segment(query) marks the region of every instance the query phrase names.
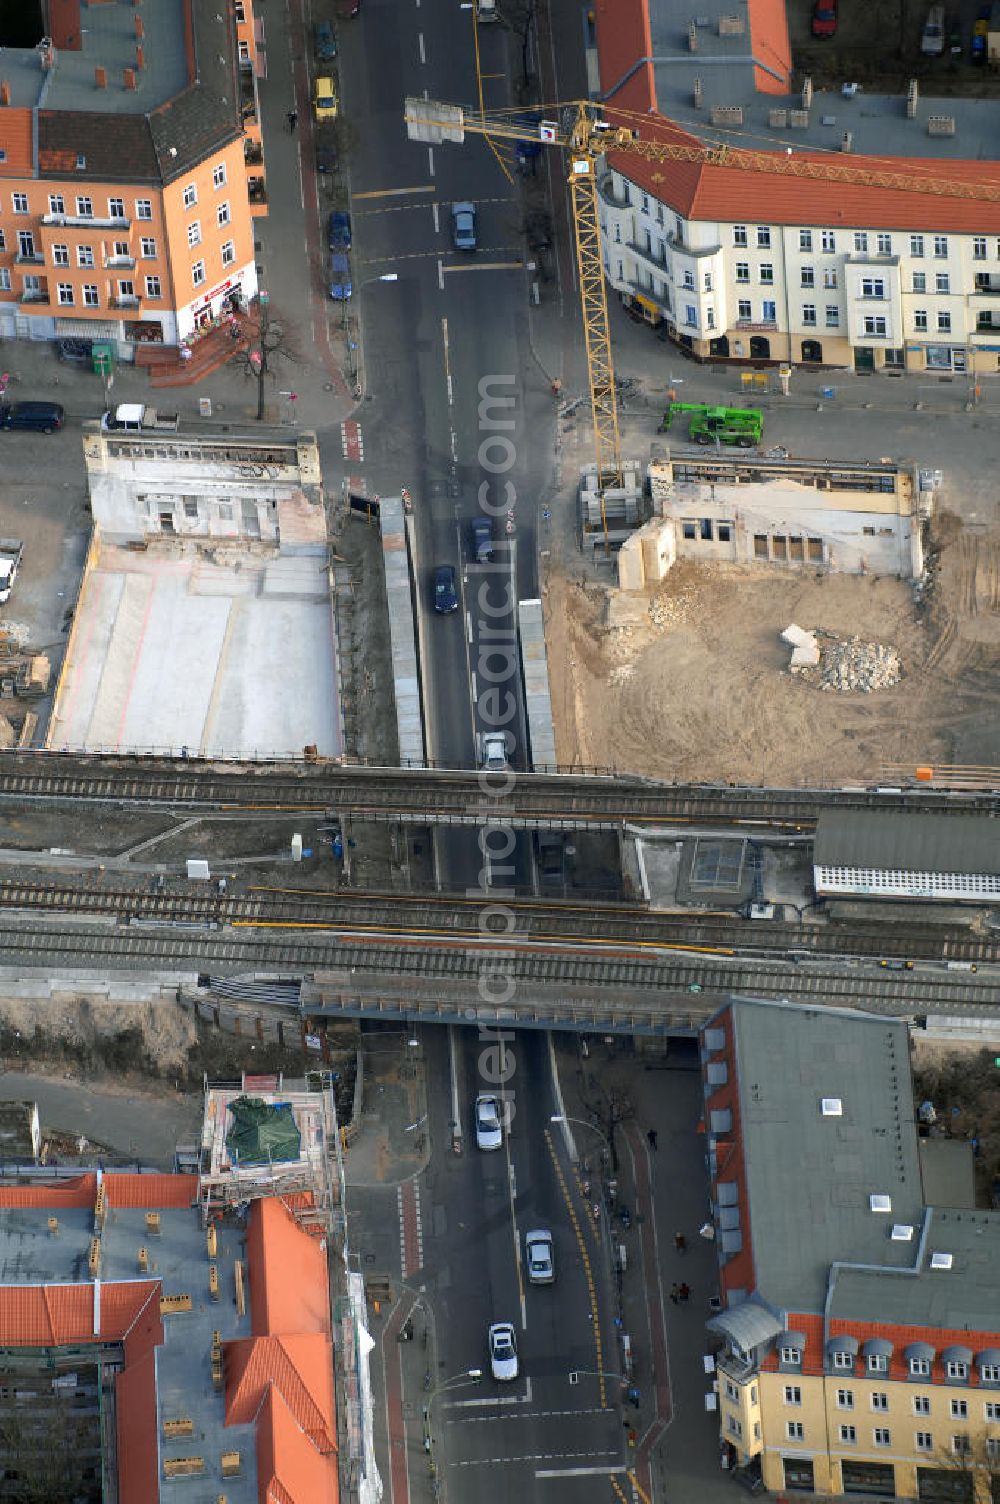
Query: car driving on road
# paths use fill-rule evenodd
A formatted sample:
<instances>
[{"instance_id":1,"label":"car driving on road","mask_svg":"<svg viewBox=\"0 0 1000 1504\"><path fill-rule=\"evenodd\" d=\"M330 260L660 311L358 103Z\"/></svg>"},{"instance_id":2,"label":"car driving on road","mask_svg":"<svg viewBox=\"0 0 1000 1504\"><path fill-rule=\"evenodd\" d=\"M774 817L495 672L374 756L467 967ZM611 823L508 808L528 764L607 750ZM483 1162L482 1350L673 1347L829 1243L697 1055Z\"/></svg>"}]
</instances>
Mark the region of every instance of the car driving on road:
<instances>
[{"instance_id":1,"label":"car driving on road","mask_svg":"<svg viewBox=\"0 0 1000 1504\"><path fill-rule=\"evenodd\" d=\"M502 1119L499 1100L494 1095L487 1093L480 1093L477 1097L475 1105L476 1142L479 1149L485 1151L501 1149L503 1140Z\"/></svg>"},{"instance_id":2,"label":"car driving on road","mask_svg":"<svg viewBox=\"0 0 1000 1504\"><path fill-rule=\"evenodd\" d=\"M435 569L433 580L434 610L441 614L448 614L458 609L458 595L455 568L450 565L443 565Z\"/></svg>"},{"instance_id":3,"label":"car driving on road","mask_svg":"<svg viewBox=\"0 0 1000 1504\"><path fill-rule=\"evenodd\" d=\"M453 241L455 249L472 253L477 249L476 208L472 202L455 202L452 207L452 219Z\"/></svg>"},{"instance_id":4,"label":"car driving on road","mask_svg":"<svg viewBox=\"0 0 1000 1504\"><path fill-rule=\"evenodd\" d=\"M499 1322L491 1325L489 1329L489 1344L491 1371L495 1380L502 1382L510 1382L518 1377L519 1368L515 1334L513 1325L508 1322Z\"/></svg>"},{"instance_id":5,"label":"car driving on road","mask_svg":"<svg viewBox=\"0 0 1000 1504\"><path fill-rule=\"evenodd\" d=\"M525 1233L525 1247L527 1276L530 1283L540 1285L553 1283L555 1278L552 1232L542 1229L537 1229Z\"/></svg>"}]
</instances>

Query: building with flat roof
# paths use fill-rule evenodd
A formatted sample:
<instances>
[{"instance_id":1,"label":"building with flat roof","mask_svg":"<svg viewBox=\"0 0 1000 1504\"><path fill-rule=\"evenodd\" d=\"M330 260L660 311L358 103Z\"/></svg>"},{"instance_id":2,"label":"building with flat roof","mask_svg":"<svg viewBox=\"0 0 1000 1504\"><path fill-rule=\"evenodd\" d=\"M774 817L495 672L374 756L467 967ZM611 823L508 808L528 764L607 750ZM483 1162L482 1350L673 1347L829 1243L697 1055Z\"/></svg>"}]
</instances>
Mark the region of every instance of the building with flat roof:
<instances>
[{"instance_id":1,"label":"building with flat roof","mask_svg":"<svg viewBox=\"0 0 1000 1504\"><path fill-rule=\"evenodd\" d=\"M81 1497L141 1504L183 1496L247 1504L280 1499L293 1504L336 1504L338 1497L337 1436L326 1244L298 1215L311 1205L310 1197L253 1199L241 1215L202 1220L195 1176L97 1172L48 1181L0 1185L0 1425L10 1498L18 1499L18 1480L40 1498L49 1479L53 1497L64 1497L67 1478L79 1482Z\"/></svg>"},{"instance_id":2,"label":"building with flat roof","mask_svg":"<svg viewBox=\"0 0 1000 1504\"><path fill-rule=\"evenodd\" d=\"M813 881L818 897L865 896L890 899L957 900L983 904L1000 902L1000 848L995 820L983 816L822 811L818 819L814 842Z\"/></svg>"},{"instance_id":3,"label":"building with flat roof","mask_svg":"<svg viewBox=\"0 0 1000 1504\"><path fill-rule=\"evenodd\" d=\"M831 1496L922 1500L930 1504L992 1504L1000 1471L1000 1213L930 1202L921 1179L905 1022L870 1015L742 1000L724 1007L702 1030L702 1062L712 1195L711 1228L718 1248L721 1309L707 1324L723 1345L716 1356L722 1461L768 1487Z\"/></svg>"},{"instance_id":4,"label":"building with flat roof","mask_svg":"<svg viewBox=\"0 0 1000 1504\"><path fill-rule=\"evenodd\" d=\"M795 87L784 0L752 0L739 14L720 0L712 0L690 21L664 0L600 0L596 7L599 96L612 120L616 112L643 137L690 149L706 137L723 144L723 152L689 160L648 161L621 151L610 153L599 186L605 268L610 283L639 318L660 326L697 357L881 370L996 372L1000 367L1000 163L997 152L1000 101L924 97L914 82L907 98L883 95L849 84L836 94L814 90L809 78ZM761 153L756 169L723 154L735 146Z\"/></svg>"},{"instance_id":5,"label":"building with flat roof","mask_svg":"<svg viewBox=\"0 0 1000 1504\"><path fill-rule=\"evenodd\" d=\"M253 217L267 210L257 88L263 32L251 0L215 5L189 0L161 0L142 6L65 0L40 0L42 34L34 47L3 47L0 66L0 338L84 337L110 344L119 359L132 359L137 345L149 342L177 343L217 317L228 302L253 298L257 289L253 247Z\"/></svg>"}]
</instances>

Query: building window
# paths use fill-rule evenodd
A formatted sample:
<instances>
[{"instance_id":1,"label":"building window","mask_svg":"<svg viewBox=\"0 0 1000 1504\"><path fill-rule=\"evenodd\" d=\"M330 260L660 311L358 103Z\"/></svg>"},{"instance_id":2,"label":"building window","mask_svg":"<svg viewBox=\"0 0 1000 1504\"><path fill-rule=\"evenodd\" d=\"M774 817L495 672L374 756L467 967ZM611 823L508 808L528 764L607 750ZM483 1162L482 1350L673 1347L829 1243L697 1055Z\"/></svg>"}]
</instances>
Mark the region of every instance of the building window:
<instances>
[{"instance_id":1,"label":"building window","mask_svg":"<svg viewBox=\"0 0 1000 1504\"><path fill-rule=\"evenodd\" d=\"M199 515L199 506L196 498L184 498L183 504L185 517L189 519L197 519Z\"/></svg>"},{"instance_id":2,"label":"building window","mask_svg":"<svg viewBox=\"0 0 1000 1504\"><path fill-rule=\"evenodd\" d=\"M221 248L221 255L222 265L225 267L232 265L235 261L236 255L234 242L228 240Z\"/></svg>"},{"instance_id":3,"label":"building window","mask_svg":"<svg viewBox=\"0 0 1000 1504\"><path fill-rule=\"evenodd\" d=\"M155 239L148 237L142 237L140 243L142 259L156 259L157 253L157 245Z\"/></svg>"},{"instance_id":4,"label":"building window","mask_svg":"<svg viewBox=\"0 0 1000 1504\"><path fill-rule=\"evenodd\" d=\"M95 307L99 306L98 286L94 284L83 284L82 290L83 294L83 305L89 307Z\"/></svg>"},{"instance_id":5,"label":"building window","mask_svg":"<svg viewBox=\"0 0 1000 1504\"><path fill-rule=\"evenodd\" d=\"M801 286L805 288L811 288L815 286L815 270L813 266L803 266L800 270L801 282Z\"/></svg>"},{"instance_id":6,"label":"building window","mask_svg":"<svg viewBox=\"0 0 1000 1504\"><path fill-rule=\"evenodd\" d=\"M838 1389L836 1392L836 1403L838 1408L845 1409L854 1409L854 1396L853 1391L846 1389Z\"/></svg>"},{"instance_id":7,"label":"building window","mask_svg":"<svg viewBox=\"0 0 1000 1504\"><path fill-rule=\"evenodd\" d=\"M980 1377L982 1382L987 1383L995 1383L1000 1382L1000 1365L988 1364L983 1364L980 1369Z\"/></svg>"},{"instance_id":8,"label":"building window","mask_svg":"<svg viewBox=\"0 0 1000 1504\"><path fill-rule=\"evenodd\" d=\"M233 508L231 503L219 503L218 508L218 515L220 520L225 521L232 521L233 517Z\"/></svg>"},{"instance_id":9,"label":"building window","mask_svg":"<svg viewBox=\"0 0 1000 1504\"><path fill-rule=\"evenodd\" d=\"M969 1435L965 1433L957 1433L952 1435L951 1441L953 1453L960 1455L969 1455L971 1452L971 1441Z\"/></svg>"},{"instance_id":10,"label":"building window","mask_svg":"<svg viewBox=\"0 0 1000 1504\"><path fill-rule=\"evenodd\" d=\"M929 1452L933 1450L933 1438L932 1433L924 1431L918 1431L915 1435L915 1445L917 1450L922 1451Z\"/></svg>"},{"instance_id":11,"label":"building window","mask_svg":"<svg viewBox=\"0 0 1000 1504\"><path fill-rule=\"evenodd\" d=\"M0 291L11 291L11 283L10 270L7 268L0 268Z\"/></svg>"},{"instance_id":12,"label":"building window","mask_svg":"<svg viewBox=\"0 0 1000 1504\"><path fill-rule=\"evenodd\" d=\"M74 304L74 290L72 284L57 283L57 291L58 303L64 306Z\"/></svg>"},{"instance_id":13,"label":"building window","mask_svg":"<svg viewBox=\"0 0 1000 1504\"><path fill-rule=\"evenodd\" d=\"M870 1374L879 1374L888 1372L888 1357L883 1354L870 1354L867 1359L867 1369Z\"/></svg>"},{"instance_id":14,"label":"building window","mask_svg":"<svg viewBox=\"0 0 1000 1504\"><path fill-rule=\"evenodd\" d=\"M859 231L854 232L854 249L856 253L866 254L868 250L868 237L867 232Z\"/></svg>"},{"instance_id":15,"label":"building window","mask_svg":"<svg viewBox=\"0 0 1000 1504\"><path fill-rule=\"evenodd\" d=\"M89 218L93 217L93 208L92 199L88 196L78 196L76 199L76 217Z\"/></svg>"},{"instance_id":16,"label":"building window","mask_svg":"<svg viewBox=\"0 0 1000 1504\"><path fill-rule=\"evenodd\" d=\"M975 236L973 239L973 258L981 260L987 258L987 240L985 236Z\"/></svg>"},{"instance_id":17,"label":"building window","mask_svg":"<svg viewBox=\"0 0 1000 1504\"><path fill-rule=\"evenodd\" d=\"M187 237L190 249L201 243L201 235L200 222L196 220L191 222L187 227Z\"/></svg>"},{"instance_id":18,"label":"building window","mask_svg":"<svg viewBox=\"0 0 1000 1504\"><path fill-rule=\"evenodd\" d=\"M161 280L159 276L152 275L145 277L145 290L147 298L152 299L158 299L162 297L161 286Z\"/></svg>"},{"instance_id":19,"label":"building window","mask_svg":"<svg viewBox=\"0 0 1000 1504\"><path fill-rule=\"evenodd\" d=\"M225 163L218 163L213 170L213 187L218 190L226 185L227 179Z\"/></svg>"},{"instance_id":20,"label":"building window","mask_svg":"<svg viewBox=\"0 0 1000 1504\"><path fill-rule=\"evenodd\" d=\"M692 305L685 305L685 326L696 328L698 324L697 313L697 308Z\"/></svg>"},{"instance_id":21,"label":"building window","mask_svg":"<svg viewBox=\"0 0 1000 1504\"><path fill-rule=\"evenodd\" d=\"M62 244L53 244L52 248L53 262L54 266L68 267L70 262L68 245Z\"/></svg>"},{"instance_id":22,"label":"building window","mask_svg":"<svg viewBox=\"0 0 1000 1504\"><path fill-rule=\"evenodd\" d=\"M866 336L873 337L886 337L887 329L887 322L885 316L866 316L864 319L864 332Z\"/></svg>"},{"instance_id":23,"label":"building window","mask_svg":"<svg viewBox=\"0 0 1000 1504\"><path fill-rule=\"evenodd\" d=\"M934 238L934 254L936 258L946 258L948 255L948 238L944 235L936 235Z\"/></svg>"},{"instance_id":24,"label":"building window","mask_svg":"<svg viewBox=\"0 0 1000 1504\"><path fill-rule=\"evenodd\" d=\"M912 291L915 293L925 293L927 289L926 284L926 274L922 271L915 271L912 276Z\"/></svg>"},{"instance_id":25,"label":"building window","mask_svg":"<svg viewBox=\"0 0 1000 1504\"><path fill-rule=\"evenodd\" d=\"M797 1385L788 1385L784 1387L784 1403L790 1405L801 1405L801 1387Z\"/></svg>"},{"instance_id":26,"label":"building window","mask_svg":"<svg viewBox=\"0 0 1000 1504\"><path fill-rule=\"evenodd\" d=\"M986 1454L986 1459L988 1463L994 1464L1000 1461L1000 1438L986 1438L985 1446Z\"/></svg>"},{"instance_id":27,"label":"building window","mask_svg":"<svg viewBox=\"0 0 1000 1504\"><path fill-rule=\"evenodd\" d=\"M185 209L189 209L197 204L197 186L193 183L186 185L183 191L183 205Z\"/></svg>"},{"instance_id":28,"label":"building window","mask_svg":"<svg viewBox=\"0 0 1000 1504\"><path fill-rule=\"evenodd\" d=\"M113 197L108 199L108 218L121 220L125 219L125 204L123 198Z\"/></svg>"},{"instance_id":29,"label":"building window","mask_svg":"<svg viewBox=\"0 0 1000 1504\"><path fill-rule=\"evenodd\" d=\"M691 268L686 268L683 273L683 287L689 290L693 290L695 286L694 272Z\"/></svg>"},{"instance_id":30,"label":"building window","mask_svg":"<svg viewBox=\"0 0 1000 1504\"><path fill-rule=\"evenodd\" d=\"M750 300L738 300L738 320L747 322L751 320L752 316L752 306Z\"/></svg>"},{"instance_id":31,"label":"building window","mask_svg":"<svg viewBox=\"0 0 1000 1504\"><path fill-rule=\"evenodd\" d=\"M852 1424L841 1424L839 1428L839 1435L841 1443L851 1444L856 1442L856 1427Z\"/></svg>"},{"instance_id":32,"label":"building window","mask_svg":"<svg viewBox=\"0 0 1000 1504\"><path fill-rule=\"evenodd\" d=\"M743 262L737 262L735 268L735 277L737 283L749 283L750 277L749 263Z\"/></svg>"},{"instance_id":33,"label":"building window","mask_svg":"<svg viewBox=\"0 0 1000 1504\"><path fill-rule=\"evenodd\" d=\"M891 1445L891 1432L886 1428L877 1427L873 1431L873 1439L874 1445L887 1447Z\"/></svg>"},{"instance_id":34,"label":"building window","mask_svg":"<svg viewBox=\"0 0 1000 1504\"><path fill-rule=\"evenodd\" d=\"M235 0L234 8L235 12L235 18L238 24L245 24L246 20L244 0Z\"/></svg>"},{"instance_id":35,"label":"building window","mask_svg":"<svg viewBox=\"0 0 1000 1504\"><path fill-rule=\"evenodd\" d=\"M834 1369L853 1371L854 1363L854 1358L852 1354L848 1352L836 1351L833 1355L833 1365Z\"/></svg>"},{"instance_id":36,"label":"building window","mask_svg":"<svg viewBox=\"0 0 1000 1504\"><path fill-rule=\"evenodd\" d=\"M876 299L883 300L885 296L885 284L883 278L863 277L861 281L862 296L867 299Z\"/></svg>"},{"instance_id":37,"label":"building window","mask_svg":"<svg viewBox=\"0 0 1000 1504\"><path fill-rule=\"evenodd\" d=\"M882 233L877 234L877 252L879 255L892 256L892 240L890 234Z\"/></svg>"},{"instance_id":38,"label":"building window","mask_svg":"<svg viewBox=\"0 0 1000 1504\"><path fill-rule=\"evenodd\" d=\"M928 316L926 310L914 310L914 328L916 332L926 332L928 327ZM910 1373L925 1376L929 1373L929 1363L922 1359L911 1359ZM914 1367L917 1364L925 1364L923 1368Z\"/></svg>"},{"instance_id":39,"label":"building window","mask_svg":"<svg viewBox=\"0 0 1000 1504\"><path fill-rule=\"evenodd\" d=\"M951 333L951 314L947 311L940 311L937 316L937 329L939 333Z\"/></svg>"},{"instance_id":40,"label":"building window","mask_svg":"<svg viewBox=\"0 0 1000 1504\"><path fill-rule=\"evenodd\" d=\"M744 247L748 245L748 240L747 227L744 225L733 225L733 241L735 246L742 246Z\"/></svg>"},{"instance_id":41,"label":"building window","mask_svg":"<svg viewBox=\"0 0 1000 1504\"><path fill-rule=\"evenodd\" d=\"M804 326L816 326L817 320L816 305L810 304L804 304L802 308L802 322Z\"/></svg>"},{"instance_id":42,"label":"building window","mask_svg":"<svg viewBox=\"0 0 1000 1504\"><path fill-rule=\"evenodd\" d=\"M773 265L769 263L762 263L759 268L759 280L761 284L768 285L772 285L774 281Z\"/></svg>"},{"instance_id":43,"label":"building window","mask_svg":"<svg viewBox=\"0 0 1000 1504\"><path fill-rule=\"evenodd\" d=\"M805 252L811 252L813 248L813 242L812 231L807 229L800 229L799 234L799 250Z\"/></svg>"},{"instance_id":44,"label":"building window","mask_svg":"<svg viewBox=\"0 0 1000 1504\"><path fill-rule=\"evenodd\" d=\"M929 1415L931 1408L930 1398L928 1396L916 1395L913 1398L913 1403L914 1413L918 1415Z\"/></svg>"},{"instance_id":45,"label":"building window","mask_svg":"<svg viewBox=\"0 0 1000 1504\"><path fill-rule=\"evenodd\" d=\"M950 291L950 275L947 273L937 273L935 276L935 291L939 294L948 294Z\"/></svg>"},{"instance_id":46,"label":"building window","mask_svg":"<svg viewBox=\"0 0 1000 1504\"><path fill-rule=\"evenodd\" d=\"M641 212L648 214L649 212L649 199L647 194L643 193L641 196Z\"/></svg>"},{"instance_id":47,"label":"building window","mask_svg":"<svg viewBox=\"0 0 1000 1504\"><path fill-rule=\"evenodd\" d=\"M94 252L93 247L85 245L77 245L77 263L80 268L92 268L95 264Z\"/></svg>"},{"instance_id":48,"label":"building window","mask_svg":"<svg viewBox=\"0 0 1000 1504\"><path fill-rule=\"evenodd\" d=\"M49 213L53 215L63 215L65 212L65 203L64 196L60 194L50 194L48 199L49 209Z\"/></svg>"},{"instance_id":49,"label":"building window","mask_svg":"<svg viewBox=\"0 0 1000 1504\"><path fill-rule=\"evenodd\" d=\"M952 1418L967 1418L968 1412L968 1405L966 1399L952 1399L950 1403L950 1413Z\"/></svg>"},{"instance_id":50,"label":"building window","mask_svg":"<svg viewBox=\"0 0 1000 1504\"><path fill-rule=\"evenodd\" d=\"M770 248L771 244L771 232L769 227L765 226L758 226L756 233L756 240L757 248L762 249Z\"/></svg>"},{"instance_id":51,"label":"building window","mask_svg":"<svg viewBox=\"0 0 1000 1504\"><path fill-rule=\"evenodd\" d=\"M205 280L205 262L200 260L192 265L192 281L194 286L199 286L203 284Z\"/></svg>"},{"instance_id":52,"label":"building window","mask_svg":"<svg viewBox=\"0 0 1000 1504\"><path fill-rule=\"evenodd\" d=\"M924 257L924 236L919 234L910 235L910 254L914 257Z\"/></svg>"},{"instance_id":53,"label":"building window","mask_svg":"<svg viewBox=\"0 0 1000 1504\"><path fill-rule=\"evenodd\" d=\"M779 1358L783 1364L798 1366L801 1362L801 1350L793 1347L784 1347L780 1349Z\"/></svg>"},{"instance_id":54,"label":"building window","mask_svg":"<svg viewBox=\"0 0 1000 1504\"><path fill-rule=\"evenodd\" d=\"M825 323L827 328L837 328L839 325L839 309L837 305L826 305L825 314Z\"/></svg>"},{"instance_id":55,"label":"building window","mask_svg":"<svg viewBox=\"0 0 1000 1504\"><path fill-rule=\"evenodd\" d=\"M774 301L768 300L763 300L761 306L761 314L762 322L767 323L776 323L776 305Z\"/></svg>"},{"instance_id":56,"label":"building window","mask_svg":"<svg viewBox=\"0 0 1000 1504\"><path fill-rule=\"evenodd\" d=\"M135 293L134 282L131 280L120 280L118 283L118 295L121 302L131 301L135 299Z\"/></svg>"},{"instance_id":57,"label":"building window","mask_svg":"<svg viewBox=\"0 0 1000 1504\"><path fill-rule=\"evenodd\" d=\"M823 284L825 289L834 290L838 287L838 275L836 267L824 269Z\"/></svg>"},{"instance_id":58,"label":"building window","mask_svg":"<svg viewBox=\"0 0 1000 1504\"><path fill-rule=\"evenodd\" d=\"M221 228L229 224L231 220L231 210L229 201L223 201L218 204L217 209L217 225Z\"/></svg>"},{"instance_id":59,"label":"building window","mask_svg":"<svg viewBox=\"0 0 1000 1504\"><path fill-rule=\"evenodd\" d=\"M136 219L148 221L152 219L152 201L138 198L135 202Z\"/></svg>"},{"instance_id":60,"label":"building window","mask_svg":"<svg viewBox=\"0 0 1000 1504\"><path fill-rule=\"evenodd\" d=\"M804 1427L802 1422L798 1421L786 1421L786 1435L789 1440L802 1440L804 1436Z\"/></svg>"},{"instance_id":61,"label":"building window","mask_svg":"<svg viewBox=\"0 0 1000 1504\"><path fill-rule=\"evenodd\" d=\"M12 204L14 213L20 215L27 215L29 211L27 194L19 192L12 193Z\"/></svg>"},{"instance_id":62,"label":"building window","mask_svg":"<svg viewBox=\"0 0 1000 1504\"><path fill-rule=\"evenodd\" d=\"M710 293L713 289L713 280L711 271L705 271L703 278L703 290Z\"/></svg>"},{"instance_id":63,"label":"building window","mask_svg":"<svg viewBox=\"0 0 1000 1504\"><path fill-rule=\"evenodd\" d=\"M887 1411L889 1407L888 1394L885 1392L876 1391L871 1393L871 1406L874 1411Z\"/></svg>"},{"instance_id":64,"label":"building window","mask_svg":"<svg viewBox=\"0 0 1000 1504\"><path fill-rule=\"evenodd\" d=\"M1000 1421L1000 1403L992 1402L986 1402L984 1406L984 1417L987 1422L996 1422Z\"/></svg>"},{"instance_id":65,"label":"building window","mask_svg":"<svg viewBox=\"0 0 1000 1504\"><path fill-rule=\"evenodd\" d=\"M710 330L715 328L716 324L714 310L710 305L706 310L706 327Z\"/></svg>"},{"instance_id":66,"label":"building window","mask_svg":"<svg viewBox=\"0 0 1000 1504\"><path fill-rule=\"evenodd\" d=\"M836 248L835 237L835 233L831 230L824 229L821 233L821 248L823 252L830 253L834 253Z\"/></svg>"}]
</instances>

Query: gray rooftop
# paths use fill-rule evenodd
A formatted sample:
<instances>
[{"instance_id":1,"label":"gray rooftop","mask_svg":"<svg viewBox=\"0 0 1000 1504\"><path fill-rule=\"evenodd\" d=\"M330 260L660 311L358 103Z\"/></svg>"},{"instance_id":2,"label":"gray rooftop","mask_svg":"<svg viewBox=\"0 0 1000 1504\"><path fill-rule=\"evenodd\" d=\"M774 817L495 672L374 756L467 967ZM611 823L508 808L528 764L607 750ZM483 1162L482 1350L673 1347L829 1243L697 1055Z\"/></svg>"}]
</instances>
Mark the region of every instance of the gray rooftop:
<instances>
[{"instance_id":1,"label":"gray rooftop","mask_svg":"<svg viewBox=\"0 0 1000 1504\"><path fill-rule=\"evenodd\" d=\"M164 1295L191 1294L193 1310L163 1317L164 1343L156 1349L157 1429L162 1457L204 1456L206 1465L205 1483L217 1479L212 1498L224 1491L229 1504L257 1504L255 1425L224 1425L224 1392L212 1388L210 1356L213 1330L219 1329L223 1342L252 1336L248 1299L246 1315L239 1317L233 1297L233 1261L247 1258L244 1233L223 1221L217 1225L220 1298L215 1302L209 1297L206 1237L197 1208L160 1210L160 1236L149 1236L144 1209L109 1209L102 1233L101 1282L161 1279ZM51 1206L34 1209L7 1209L0 1213L0 1284L89 1283L88 1254L95 1223L91 1209L58 1209L58 1234L49 1234ZM163 1440L163 1420L190 1416L195 1422L194 1436ZM203 1497L199 1483L187 1478L172 1484L161 1479L161 1496ZM223 1452L240 1451L240 1474L222 1482L218 1462ZM148 1275L138 1271L138 1250L147 1247L150 1263ZM191 1177L192 1197L197 1194L197 1181Z\"/></svg>"},{"instance_id":2,"label":"gray rooftop","mask_svg":"<svg viewBox=\"0 0 1000 1504\"><path fill-rule=\"evenodd\" d=\"M887 1276L884 1272L848 1268L837 1271L830 1316L892 1324L987 1332L997 1331L1000 1320L1000 1212L936 1210L928 1210L922 1259L919 1255L921 1227L918 1223L912 1244L899 1245L909 1249L914 1272ZM934 1253L952 1254L951 1268L930 1268L931 1258ZM982 1343L971 1342L972 1348L980 1348Z\"/></svg>"},{"instance_id":3,"label":"gray rooftop","mask_svg":"<svg viewBox=\"0 0 1000 1504\"><path fill-rule=\"evenodd\" d=\"M758 94L754 81L754 60L765 69L774 67L766 35L718 36L718 18L746 14L746 8L725 0L701 0L695 12L680 10L672 0L649 0L656 95L660 113L702 133L753 147L791 146L838 151L844 131L851 131L855 153L949 159L995 160L1000 154L1000 102L991 99L935 98L921 91L915 119L907 119L905 97L859 91L849 98L838 92L814 92L808 128L771 127L768 114L774 108L801 109L801 95ZM743 105L743 128L720 130L710 126L712 105ZM928 136L926 123L931 115L954 116L957 130L953 137ZM687 23L691 15L698 16L698 52L688 52ZM702 80L704 107L696 111L693 106L694 78ZM846 75L842 84L853 83Z\"/></svg>"},{"instance_id":4,"label":"gray rooftop","mask_svg":"<svg viewBox=\"0 0 1000 1504\"><path fill-rule=\"evenodd\" d=\"M891 1240L892 1224L920 1224L922 1198L910 1082L906 1023L863 1014L762 1002L732 1004L741 1120L754 1260L759 1294L777 1309L821 1312L831 1263L838 1259L903 1268L913 1264L915 1244ZM869 1197L887 1195L890 1212L872 1212ZM840 1100L841 1115L823 1116L823 1098Z\"/></svg>"},{"instance_id":5,"label":"gray rooftop","mask_svg":"<svg viewBox=\"0 0 1000 1504\"><path fill-rule=\"evenodd\" d=\"M819 815L814 844L814 864L827 867L838 866L914 872L943 872L969 874L994 874L1000 871L1000 823L988 817L928 814L907 814L825 811Z\"/></svg>"}]
</instances>

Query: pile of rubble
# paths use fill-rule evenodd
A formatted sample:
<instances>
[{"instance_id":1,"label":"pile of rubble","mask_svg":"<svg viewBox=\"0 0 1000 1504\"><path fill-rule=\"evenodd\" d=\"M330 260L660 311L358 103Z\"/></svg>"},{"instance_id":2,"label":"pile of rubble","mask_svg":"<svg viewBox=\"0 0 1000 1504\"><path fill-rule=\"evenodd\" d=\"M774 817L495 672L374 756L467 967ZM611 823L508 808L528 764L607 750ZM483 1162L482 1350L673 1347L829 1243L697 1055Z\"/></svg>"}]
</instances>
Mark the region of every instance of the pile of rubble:
<instances>
[{"instance_id":1,"label":"pile of rubble","mask_svg":"<svg viewBox=\"0 0 1000 1504\"><path fill-rule=\"evenodd\" d=\"M843 639L819 630L808 632L792 624L780 635L793 649L789 666L792 673L803 675L822 690L843 693L869 693L894 687L902 678L902 664L897 650L884 644L865 641L857 636Z\"/></svg>"},{"instance_id":2,"label":"pile of rubble","mask_svg":"<svg viewBox=\"0 0 1000 1504\"><path fill-rule=\"evenodd\" d=\"M661 592L650 601L648 609L649 618L654 627L660 630L683 623L686 619L693 599L693 591L673 591L669 592Z\"/></svg>"}]
</instances>

